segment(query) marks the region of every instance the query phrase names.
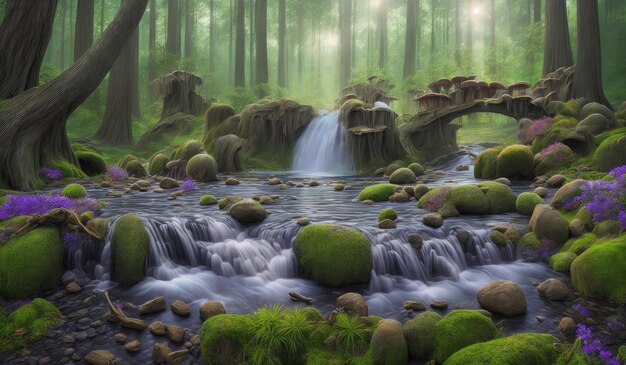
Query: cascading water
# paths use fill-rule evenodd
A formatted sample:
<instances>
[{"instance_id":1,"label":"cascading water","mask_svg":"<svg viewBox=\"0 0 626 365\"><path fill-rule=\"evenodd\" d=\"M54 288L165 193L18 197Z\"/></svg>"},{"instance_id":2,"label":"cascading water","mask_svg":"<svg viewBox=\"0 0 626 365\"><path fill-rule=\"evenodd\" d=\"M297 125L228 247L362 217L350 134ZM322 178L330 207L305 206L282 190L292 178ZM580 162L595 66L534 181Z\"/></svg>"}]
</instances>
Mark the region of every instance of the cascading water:
<instances>
[{"instance_id":1,"label":"cascading water","mask_svg":"<svg viewBox=\"0 0 626 365\"><path fill-rule=\"evenodd\" d=\"M353 157L349 154L347 146L347 132L344 127L339 118L339 111L333 111L321 115L315 118L306 129L302 136L298 140L295 147L292 168L293 172L310 174L332 176L351 175L355 174Z\"/></svg>"}]
</instances>

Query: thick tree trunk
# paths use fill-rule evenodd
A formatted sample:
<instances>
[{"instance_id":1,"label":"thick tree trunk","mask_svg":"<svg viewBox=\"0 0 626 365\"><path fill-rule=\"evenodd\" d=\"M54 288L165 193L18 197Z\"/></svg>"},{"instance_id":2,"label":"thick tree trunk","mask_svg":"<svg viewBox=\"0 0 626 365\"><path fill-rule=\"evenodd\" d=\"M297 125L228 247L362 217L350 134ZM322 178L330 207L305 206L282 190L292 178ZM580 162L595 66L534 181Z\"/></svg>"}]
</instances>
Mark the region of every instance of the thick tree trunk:
<instances>
[{"instance_id":1,"label":"thick tree trunk","mask_svg":"<svg viewBox=\"0 0 626 365\"><path fill-rule=\"evenodd\" d=\"M541 22L542 18L541 1L542 0L534 0L534 22L537 23Z\"/></svg>"},{"instance_id":2,"label":"thick tree trunk","mask_svg":"<svg viewBox=\"0 0 626 365\"><path fill-rule=\"evenodd\" d=\"M149 9L150 13L149 30L149 49L148 84L157 78L157 62L156 45L157 9L156 0L150 0L150 5ZM150 102L154 102L157 98L156 94L154 93L153 88L148 87L149 99Z\"/></svg>"},{"instance_id":3,"label":"thick tree trunk","mask_svg":"<svg viewBox=\"0 0 626 365\"><path fill-rule=\"evenodd\" d=\"M348 86L349 81L351 77L351 67L352 63L351 56L352 53L351 48L351 36L352 0L340 0L339 5L340 51L340 60L339 64L340 70L340 86L342 89Z\"/></svg>"},{"instance_id":4,"label":"thick tree trunk","mask_svg":"<svg viewBox=\"0 0 626 365\"><path fill-rule=\"evenodd\" d=\"M279 18L278 41L278 85L283 87L287 87L286 68L286 51L285 42L286 20L286 7L285 0L279 0Z\"/></svg>"},{"instance_id":5,"label":"thick tree trunk","mask_svg":"<svg viewBox=\"0 0 626 365\"><path fill-rule=\"evenodd\" d=\"M185 43L184 47L185 51L185 58L189 58L193 57L194 53L194 39L193 35L195 26L194 23L194 16L195 8L193 0L186 0L185 19Z\"/></svg>"},{"instance_id":6,"label":"thick tree trunk","mask_svg":"<svg viewBox=\"0 0 626 365\"><path fill-rule=\"evenodd\" d=\"M387 20L387 6L386 2L389 0L381 0L381 3L379 11L379 59L378 66L380 70L384 69L387 57L387 41L388 37Z\"/></svg>"},{"instance_id":7,"label":"thick tree trunk","mask_svg":"<svg viewBox=\"0 0 626 365\"><path fill-rule=\"evenodd\" d=\"M133 0L125 2L103 35L87 52L59 77L37 89L32 89L5 102L0 110L0 140L12 142L0 144L0 183L14 189L27 190L35 188L41 184L38 174L39 168L54 160L63 160L77 164L65 132L65 127L68 116L98 87L127 43L129 36L135 31L149 0ZM27 40L29 29L23 28L11 36ZM6 34L0 32L0 38Z\"/></svg>"},{"instance_id":8,"label":"thick tree trunk","mask_svg":"<svg viewBox=\"0 0 626 365\"><path fill-rule=\"evenodd\" d=\"M569 67L573 65L573 62L568 25L566 4L566 0L547 0L545 3L545 22L544 45L544 59L542 76L544 77L548 74L562 67Z\"/></svg>"},{"instance_id":9,"label":"thick tree trunk","mask_svg":"<svg viewBox=\"0 0 626 365\"><path fill-rule=\"evenodd\" d=\"M39 80L39 73L51 35L57 4L57 0L44 1L7 0L5 8L5 17L0 27L0 99L10 99L37 85Z\"/></svg>"},{"instance_id":10,"label":"thick tree trunk","mask_svg":"<svg viewBox=\"0 0 626 365\"><path fill-rule=\"evenodd\" d=\"M235 68L234 83L236 87L245 87L245 7L244 0L237 0L236 5L236 43Z\"/></svg>"},{"instance_id":11,"label":"thick tree trunk","mask_svg":"<svg viewBox=\"0 0 626 365\"><path fill-rule=\"evenodd\" d=\"M407 0L407 15L405 35L405 43L404 64L403 77L407 78L415 73L416 41L417 30L416 26L417 8L417 0Z\"/></svg>"},{"instance_id":12,"label":"thick tree trunk","mask_svg":"<svg viewBox=\"0 0 626 365\"><path fill-rule=\"evenodd\" d=\"M456 0L455 19L455 59L457 68L460 68L462 59L461 54L461 25L460 18L461 7L460 0Z\"/></svg>"},{"instance_id":13,"label":"thick tree trunk","mask_svg":"<svg viewBox=\"0 0 626 365\"><path fill-rule=\"evenodd\" d=\"M105 1L103 0L101 0L100 7L100 34L101 36L104 31L104 19L105 9L104 4L105 6Z\"/></svg>"},{"instance_id":14,"label":"thick tree trunk","mask_svg":"<svg viewBox=\"0 0 626 365\"><path fill-rule=\"evenodd\" d=\"M61 0L61 25L60 48L60 62L61 70L65 70L65 36L66 20L67 4L67 0Z\"/></svg>"},{"instance_id":15,"label":"thick tree trunk","mask_svg":"<svg viewBox=\"0 0 626 365\"><path fill-rule=\"evenodd\" d=\"M269 83L268 68L267 41L267 0L256 0L255 5L256 5L255 10L256 56L256 85Z\"/></svg>"},{"instance_id":16,"label":"thick tree trunk","mask_svg":"<svg viewBox=\"0 0 626 365\"><path fill-rule=\"evenodd\" d=\"M215 71L215 66L216 40L215 42L216 36L215 17L214 0L210 0L210 4L209 6L210 10L209 41L209 72L212 73Z\"/></svg>"},{"instance_id":17,"label":"thick tree trunk","mask_svg":"<svg viewBox=\"0 0 626 365\"><path fill-rule=\"evenodd\" d=\"M597 0L577 0L577 49L578 51L571 92L572 98L579 98L584 97L587 102L597 102L613 108L604 95L602 83L602 71L601 46Z\"/></svg>"},{"instance_id":18,"label":"thick tree trunk","mask_svg":"<svg viewBox=\"0 0 626 365\"><path fill-rule=\"evenodd\" d=\"M248 48L249 60L249 86L253 86L255 78L254 47L254 0L248 0L248 9L249 15L248 13L249 25L249 44Z\"/></svg>"},{"instance_id":19,"label":"thick tree trunk","mask_svg":"<svg viewBox=\"0 0 626 365\"><path fill-rule=\"evenodd\" d=\"M78 2L77 9L77 13L75 29L74 56L74 62L93 44L94 18L94 11L95 7L94 0L82 0Z\"/></svg>"},{"instance_id":20,"label":"thick tree trunk","mask_svg":"<svg viewBox=\"0 0 626 365\"><path fill-rule=\"evenodd\" d=\"M168 0L168 8L167 31L166 49L167 53L174 55L176 59L180 59L181 53L181 35L180 12L180 5L179 0Z\"/></svg>"}]
</instances>

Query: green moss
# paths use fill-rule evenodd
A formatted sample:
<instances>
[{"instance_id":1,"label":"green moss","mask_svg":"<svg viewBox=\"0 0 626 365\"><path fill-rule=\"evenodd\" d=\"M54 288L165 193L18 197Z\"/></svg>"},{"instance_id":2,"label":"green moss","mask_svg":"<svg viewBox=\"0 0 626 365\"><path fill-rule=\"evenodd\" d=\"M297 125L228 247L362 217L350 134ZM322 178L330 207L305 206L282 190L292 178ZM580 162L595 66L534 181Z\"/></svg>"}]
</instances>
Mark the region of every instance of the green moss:
<instances>
[{"instance_id":1,"label":"green moss","mask_svg":"<svg viewBox=\"0 0 626 365\"><path fill-rule=\"evenodd\" d=\"M145 260L147 256L150 238L142 220L135 214L129 213L117 219L113 228L114 229L111 241L112 261L113 273L117 280L124 286L131 286L141 281L144 276L144 270Z\"/></svg>"},{"instance_id":2,"label":"green moss","mask_svg":"<svg viewBox=\"0 0 626 365\"><path fill-rule=\"evenodd\" d=\"M409 165L408 166L407 168L411 170L415 175L415 176L419 176L424 175L425 171L424 167L421 164L417 163L413 163Z\"/></svg>"},{"instance_id":3,"label":"green moss","mask_svg":"<svg viewBox=\"0 0 626 365\"><path fill-rule=\"evenodd\" d=\"M326 348L313 348L306 353L305 358L305 365L342 365L346 364L347 356L343 353Z\"/></svg>"},{"instance_id":4,"label":"green moss","mask_svg":"<svg viewBox=\"0 0 626 365\"><path fill-rule=\"evenodd\" d=\"M596 235L592 233L587 233L582 236L572 239L568 240L564 245L561 251L575 253L573 254L580 255L585 251L598 239Z\"/></svg>"},{"instance_id":5,"label":"green moss","mask_svg":"<svg viewBox=\"0 0 626 365\"><path fill-rule=\"evenodd\" d=\"M395 320L383 319L379 324L371 339L370 348L371 355L374 365L403 365L407 364L408 358L408 351L406 341L404 337L401 324Z\"/></svg>"},{"instance_id":6,"label":"green moss","mask_svg":"<svg viewBox=\"0 0 626 365\"><path fill-rule=\"evenodd\" d=\"M197 154L190 158L187 164L186 168L186 172L187 176L195 180L202 182L217 181L218 166L216 160L211 156L207 154Z\"/></svg>"},{"instance_id":7,"label":"green moss","mask_svg":"<svg viewBox=\"0 0 626 365\"><path fill-rule=\"evenodd\" d=\"M538 194L527 192L525 192L520 194L517 198L515 205L518 212L524 215L531 216L536 205L540 204L544 204L544 200Z\"/></svg>"},{"instance_id":8,"label":"green moss","mask_svg":"<svg viewBox=\"0 0 626 365\"><path fill-rule=\"evenodd\" d=\"M416 176L413 171L407 168L399 168L392 173L389 179L390 183L395 184L408 184L415 183L417 180Z\"/></svg>"},{"instance_id":9,"label":"green moss","mask_svg":"<svg viewBox=\"0 0 626 365\"><path fill-rule=\"evenodd\" d=\"M491 179L496 178L497 168L497 158L500 153L499 149L492 148L488 148L479 154L477 158L475 163L474 174L475 177L481 179Z\"/></svg>"},{"instance_id":10,"label":"green moss","mask_svg":"<svg viewBox=\"0 0 626 365\"><path fill-rule=\"evenodd\" d=\"M107 165L105 161L101 156L96 153L92 152L84 152L80 151L74 153L79 162L82 171L89 176L95 176L103 174L107 171Z\"/></svg>"},{"instance_id":11,"label":"green moss","mask_svg":"<svg viewBox=\"0 0 626 365\"><path fill-rule=\"evenodd\" d=\"M606 220L596 224L592 232L599 237L604 237L615 236L619 234L622 230L621 226L619 222L614 220Z\"/></svg>"},{"instance_id":12,"label":"green moss","mask_svg":"<svg viewBox=\"0 0 626 365\"><path fill-rule=\"evenodd\" d=\"M242 362L244 351L253 337L254 322L252 318L244 315L224 314L220 314L211 317L203 323L200 332L200 346L203 357L207 365L238 364Z\"/></svg>"},{"instance_id":13,"label":"green moss","mask_svg":"<svg viewBox=\"0 0 626 365\"><path fill-rule=\"evenodd\" d=\"M155 155L150 159L148 171L150 175L159 175L163 173L167 170L166 165L169 161L169 158L165 155L161 153L159 153Z\"/></svg>"},{"instance_id":14,"label":"green moss","mask_svg":"<svg viewBox=\"0 0 626 365\"><path fill-rule=\"evenodd\" d=\"M589 102L582 107L581 114L581 118L583 119L593 114L599 114L603 115L607 119L611 120L615 118L614 112L604 105L597 102Z\"/></svg>"},{"instance_id":15,"label":"green moss","mask_svg":"<svg viewBox=\"0 0 626 365\"><path fill-rule=\"evenodd\" d=\"M358 197L359 201L370 200L377 202L388 201L390 196L392 195L397 187L397 185L391 184L378 184L369 186L364 189L359 193Z\"/></svg>"},{"instance_id":16,"label":"green moss","mask_svg":"<svg viewBox=\"0 0 626 365\"><path fill-rule=\"evenodd\" d=\"M66 197L73 199L78 199L83 198L85 197L87 193L85 188L81 185L76 183L73 183L68 185L63 189L62 194Z\"/></svg>"},{"instance_id":17,"label":"green moss","mask_svg":"<svg viewBox=\"0 0 626 365\"><path fill-rule=\"evenodd\" d=\"M513 145L505 148L498 156L496 162L496 173L497 177L518 178L527 178L531 173L533 168L534 156L530 148L523 145Z\"/></svg>"},{"instance_id":18,"label":"green moss","mask_svg":"<svg viewBox=\"0 0 626 365\"><path fill-rule=\"evenodd\" d=\"M626 130L622 129L611 133L598 147L594 154L593 162L596 168L601 171L609 171L618 166L626 165Z\"/></svg>"},{"instance_id":19,"label":"green moss","mask_svg":"<svg viewBox=\"0 0 626 365\"><path fill-rule=\"evenodd\" d=\"M434 358L437 363L442 364L452 355L459 350L470 345L491 340L498 336L498 332L496 328L489 318L477 311L469 310L453 310L435 325L435 345Z\"/></svg>"},{"instance_id":20,"label":"green moss","mask_svg":"<svg viewBox=\"0 0 626 365\"><path fill-rule=\"evenodd\" d=\"M301 309L303 313L306 316L309 321L314 323L321 322L325 320L324 316L322 315L320 311L313 307L305 307Z\"/></svg>"},{"instance_id":21,"label":"green moss","mask_svg":"<svg viewBox=\"0 0 626 365\"><path fill-rule=\"evenodd\" d=\"M364 234L353 228L331 224L313 224L302 229L294 241L293 249L297 259L300 271L306 276L322 284L335 287L343 285L365 283L369 282L372 263L371 245L368 239Z\"/></svg>"},{"instance_id":22,"label":"green moss","mask_svg":"<svg viewBox=\"0 0 626 365\"><path fill-rule=\"evenodd\" d=\"M447 201L452 204L453 204L460 214L475 215L488 214L490 211L490 206L485 194L479 187L472 185L462 185L454 187L448 195Z\"/></svg>"},{"instance_id":23,"label":"green moss","mask_svg":"<svg viewBox=\"0 0 626 365\"><path fill-rule=\"evenodd\" d=\"M489 204L489 210L491 214L509 212L515 211L516 194L506 185L501 183L486 181L476 185L483 190Z\"/></svg>"},{"instance_id":24,"label":"green moss","mask_svg":"<svg viewBox=\"0 0 626 365\"><path fill-rule=\"evenodd\" d=\"M578 120L576 118L563 115L558 115L553 118L552 122L554 127L557 128L573 128L578 124Z\"/></svg>"},{"instance_id":25,"label":"green moss","mask_svg":"<svg viewBox=\"0 0 626 365\"><path fill-rule=\"evenodd\" d=\"M404 335L406 340L409 352L411 358L416 359L431 359L435 346L435 338L433 335L436 325L443 317L439 314L432 311L428 311L418 315L414 318L404 323L403 328Z\"/></svg>"},{"instance_id":26,"label":"green moss","mask_svg":"<svg viewBox=\"0 0 626 365\"><path fill-rule=\"evenodd\" d=\"M551 171L558 169L562 169L570 165L576 158L576 154L567 146L563 144L557 144L558 147L547 153L543 152L539 153L535 158L535 160L540 161L534 166L533 172L535 176L545 175Z\"/></svg>"},{"instance_id":27,"label":"green moss","mask_svg":"<svg viewBox=\"0 0 626 365\"><path fill-rule=\"evenodd\" d=\"M200 197L199 202L202 205L214 205L218 203L216 198L212 195L207 194Z\"/></svg>"},{"instance_id":28,"label":"green moss","mask_svg":"<svg viewBox=\"0 0 626 365\"><path fill-rule=\"evenodd\" d=\"M73 177L77 178L81 178L87 176L77 166L64 160L51 160L47 162L46 167L53 168L59 170L62 174L64 178L69 178Z\"/></svg>"},{"instance_id":29,"label":"green moss","mask_svg":"<svg viewBox=\"0 0 626 365\"><path fill-rule=\"evenodd\" d=\"M145 169L139 160L132 160L127 163L125 167L127 171L129 176L140 178L147 176L147 173Z\"/></svg>"},{"instance_id":30,"label":"green moss","mask_svg":"<svg viewBox=\"0 0 626 365\"><path fill-rule=\"evenodd\" d=\"M522 247L528 249L534 250L540 248L542 244L541 242L534 233L530 232L521 237L520 241L517 243Z\"/></svg>"},{"instance_id":31,"label":"green moss","mask_svg":"<svg viewBox=\"0 0 626 365\"><path fill-rule=\"evenodd\" d=\"M229 209L232 205L242 200L242 198L238 196L226 196L218 201L218 208L221 210L225 209Z\"/></svg>"},{"instance_id":32,"label":"green moss","mask_svg":"<svg viewBox=\"0 0 626 365\"><path fill-rule=\"evenodd\" d=\"M129 162L133 161L137 161L139 160L136 156L130 155L126 155L117 162L117 166L121 168L126 169L127 166Z\"/></svg>"},{"instance_id":33,"label":"green moss","mask_svg":"<svg viewBox=\"0 0 626 365\"><path fill-rule=\"evenodd\" d=\"M581 106L576 100L572 99L563 104L559 111L559 114L566 116L577 118L579 117L581 110Z\"/></svg>"},{"instance_id":34,"label":"green moss","mask_svg":"<svg viewBox=\"0 0 626 365\"><path fill-rule=\"evenodd\" d=\"M577 255L571 252L560 252L555 254L550 258L549 263L550 267L555 271L560 272L568 272L573 261L576 259Z\"/></svg>"},{"instance_id":35,"label":"green moss","mask_svg":"<svg viewBox=\"0 0 626 365\"><path fill-rule=\"evenodd\" d=\"M36 298L30 303L21 306L8 316L7 316L0 310L0 353L11 351L16 349L22 346L26 343L34 342L44 337L53 325L61 321L62 317L58 309L52 303L40 298Z\"/></svg>"},{"instance_id":36,"label":"green moss","mask_svg":"<svg viewBox=\"0 0 626 365\"><path fill-rule=\"evenodd\" d=\"M390 219L390 220L394 221L398 219L397 212L392 208L388 208L384 209L379 213L378 220L380 222L386 219Z\"/></svg>"},{"instance_id":37,"label":"green moss","mask_svg":"<svg viewBox=\"0 0 626 365\"><path fill-rule=\"evenodd\" d=\"M15 299L27 297L56 287L62 274L63 266L64 246L57 228L49 227L42 227L33 230L19 237L11 239L0 246L0 296L9 299Z\"/></svg>"},{"instance_id":38,"label":"green moss","mask_svg":"<svg viewBox=\"0 0 626 365\"><path fill-rule=\"evenodd\" d=\"M585 206L581 206L577 211L574 217L575 219L579 219L586 226L590 225L592 223L593 215Z\"/></svg>"},{"instance_id":39,"label":"green moss","mask_svg":"<svg viewBox=\"0 0 626 365\"><path fill-rule=\"evenodd\" d=\"M495 230L494 230L490 232L489 237L491 241L497 245L497 246L502 247L506 246L508 243L508 239L505 234L499 231Z\"/></svg>"},{"instance_id":40,"label":"green moss","mask_svg":"<svg viewBox=\"0 0 626 365\"><path fill-rule=\"evenodd\" d=\"M177 157L182 160L189 161L193 156L206 153L203 146L201 142L197 140L191 140L182 145L177 152Z\"/></svg>"},{"instance_id":41,"label":"green moss","mask_svg":"<svg viewBox=\"0 0 626 365\"><path fill-rule=\"evenodd\" d=\"M573 286L585 296L606 299L619 303L626 303L626 264L626 235L622 235L605 243L597 243L593 245L574 260L571 266L570 270Z\"/></svg>"},{"instance_id":42,"label":"green moss","mask_svg":"<svg viewBox=\"0 0 626 365\"><path fill-rule=\"evenodd\" d=\"M464 348L453 354L443 365L480 365L487 364L510 365L534 364L535 365L552 365L559 355L558 349L553 345L559 341L556 338L549 334L524 333L475 344Z\"/></svg>"}]
</instances>

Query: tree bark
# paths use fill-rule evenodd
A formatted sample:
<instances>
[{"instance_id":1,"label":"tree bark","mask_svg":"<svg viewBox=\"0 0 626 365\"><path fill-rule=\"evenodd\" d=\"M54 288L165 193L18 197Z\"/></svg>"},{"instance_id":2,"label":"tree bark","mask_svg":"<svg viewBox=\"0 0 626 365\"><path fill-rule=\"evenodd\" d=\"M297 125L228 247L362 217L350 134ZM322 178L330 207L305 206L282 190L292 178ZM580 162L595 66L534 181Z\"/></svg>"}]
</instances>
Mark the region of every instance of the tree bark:
<instances>
[{"instance_id":1,"label":"tree bark","mask_svg":"<svg viewBox=\"0 0 626 365\"><path fill-rule=\"evenodd\" d=\"M252 86L254 85L255 76L254 71L255 73L254 52L254 0L248 0L249 4L249 12L248 16L249 20L249 48L248 52L249 56L249 85Z\"/></svg>"},{"instance_id":2,"label":"tree bark","mask_svg":"<svg viewBox=\"0 0 626 365\"><path fill-rule=\"evenodd\" d=\"M282 87L287 87L286 68L286 51L285 42L286 20L286 7L285 0L279 0L279 18L278 41L278 85Z\"/></svg>"},{"instance_id":3,"label":"tree bark","mask_svg":"<svg viewBox=\"0 0 626 365\"><path fill-rule=\"evenodd\" d=\"M67 4L67 0L61 0L61 25L60 48L60 64L61 70L65 70L65 34L66 22Z\"/></svg>"},{"instance_id":4,"label":"tree bark","mask_svg":"<svg viewBox=\"0 0 626 365\"><path fill-rule=\"evenodd\" d=\"M256 66L256 85L268 83L269 82L268 69L267 40L267 0L256 0L255 5L255 20Z\"/></svg>"},{"instance_id":5,"label":"tree bark","mask_svg":"<svg viewBox=\"0 0 626 365\"><path fill-rule=\"evenodd\" d=\"M93 43L94 21L94 11L95 7L94 0L82 0L78 2L77 9L77 13L75 29L74 58L75 62Z\"/></svg>"},{"instance_id":6,"label":"tree bark","mask_svg":"<svg viewBox=\"0 0 626 365\"><path fill-rule=\"evenodd\" d=\"M180 5L179 0L168 0L168 9L167 30L167 34L166 49L167 53L174 55L176 59L180 59L181 53L181 35L180 12Z\"/></svg>"},{"instance_id":7,"label":"tree bark","mask_svg":"<svg viewBox=\"0 0 626 365\"><path fill-rule=\"evenodd\" d=\"M340 85L342 89L348 86L349 81L351 77L351 69L352 63L351 56L352 54L351 45L352 47L351 36L352 0L339 0L339 14L340 48L340 63L339 61L340 69Z\"/></svg>"},{"instance_id":8,"label":"tree bark","mask_svg":"<svg viewBox=\"0 0 626 365\"><path fill-rule=\"evenodd\" d=\"M455 19L455 59L457 68L460 68L462 59L461 56L461 25L460 18L461 7L460 0L456 0Z\"/></svg>"},{"instance_id":9,"label":"tree bark","mask_svg":"<svg viewBox=\"0 0 626 365\"><path fill-rule=\"evenodd\" d=\"M379 11L379 60L378 65L380 70L384 69L387 57L387 42L388 38L387 19L387 0L381 0L381 3Z\"/></svg>"},{"instance_id":10,"label":"tree bark","mask_svg":"<svg viewBox=\"0 0 626 365\"><path fill-rule=\"evenodd\" d=\"M534 0L534 22L537 23L541 22L542 18L541 1L542 0Z\"/></svg>"},{"instance_id":11,"label":"tree bark","mask_svg":"<svg viewBox=\"0 0 626 365\"><path fill-rule=\"evenodd\" d=\"M52 34L52 30L57 4L57 0L28 2L21 0L8 0L5 7L5 17L0 27L0 77L0 100L12 98L37 85L39 80L39 72Z\"/></svg>"},{"instance_id":12,"label":"tree bark","mask_svg":"<svg viewBox=\"0 0 626 365\"><path fill-rule=\"evenodd\" d=\"M435 49L435 0L431 0L431 48L430 46L431 59L435 58L434 57Z\"/></svg>"},{"instance_id":13,"label":"tree bark","mask_svg":"<svg viewBox=\"0 0 626 365\"><path fill-rule=\"evenodd\" d=\"M302 83L302 79L304 70L303 50L304 36L304 4L303 0L298 2L297 17L298 21L297 26L297 41L298 45L297 49L298 75L298 81Z\"/></svg>"},{"instance_id":14,"label":"tree bark","mask_svg":"<svg viewBox=\"0 0 626 365\"><path fill-rule=\"evenodd\" d=\"M150 13L149 28L149 51L148 80L148 84L157 78L156 42L157 12L157 7L156 0L150 0L150 5L149 9ZM148 87L149 98L150 102L154 102L157 98L156 95L151 87Z\"/></svg>"},{"instance_id":15,"label":"tree bark","mask_svg":"<svg viewBox=\"0 0 626 365\"><path fill-rule=\"evenodd\" d=\"M215 40L216 38L215 15L214 0L210 0L210 4L209 6L210 10L209 43L209 72L212 73L215 71L215 57L216 49L215 51L216 44Z\"/></svg>"},{"instance_id":16,"label":"tree bark","mask_svg":"<svg viewBox=\"0 0 626 365\"><path fill-rule=\"evenodd\" d=\"M421 26L422 24L420 18L421 13L419 9L420 9L420 0L417 0L416 3L416 38L416 69L420 69L421 67L420 55L422 36L422 31Z\"/></svg>"},{"instance_id":17,"label":"tree bark","mask_svg":"<svg viewBox=\"0 0 626 365\"><path fill-rule=\"evenodd\" d=\"M416 23L418 0L407 0L407 15L405 35L405 43L404 64L403 77L407 78L415 73L416 55L416 40L417 30Z\"/></svg>"},{"instance_id":18,"label":"tree bark","mask_svg":"<svg viewBox=\"0 0 626 365\"><path fill-rule=\"evenodd\" d=\"M237 0L236 5L236 46L234 83L236 87L245 87L245 11L244 0Z\"/></svg>"},{"instance_id":19,"label":"tree bark","mask_svg":"<svg viewBox=\"0 0 626 365\"><path fill-rule=\"evenodd\" d=\"M571 48L567 17L566 0L547 0L545 3L545 22L544 45L544 59L542 76L544 77L548 74L562 67L569 67L573 65L573 60Z\"/></svg>"},{"instance_id":20,"label":"tree bark","mask_svg":"<svg viewBox=\"0 0 626 365\"><path fill-rule=\"evenodd\" d=\"M39 88L29 90L5 102L0 110L0 140L13 142L0 144L0 183L13 189L30 190L42 184L38 174L39 168L54 160L64 160L77 165L77 161L72 152L65 130L67 118L100 84L125 46L131 34L135 31L149 0L133 0L125 2L101 38L77 61L57 78ZM27 40L29 29L24 27L11 36ZM28 43L23 43L24 47L30 47ZM0 32L0 38L7 35Z\"/></svg>"},{"instance_id":21,"label":"tree bark","mask_svg":"<svg viewBox=\"0 0 626 365\"><path fill-rule=\"evenodd\" d=\"M571 95L574 99L584 97L587 102L597 102L613 108L604 95L602 83L602 71L601 46L597 0L577 0L577 49L578 51L572 86Z\"/></svg>"},{"instance_id":22,"label":"tree bark","mask_svg":"<svg viewBox=\"0 0 626 365\"><path fill-rule=\"evenodd\" d=\"M194 31L194 15L195 9L193 0L186 0L185 23L185 43L184 47L185 53L185 58L189 58L193 57L194 51L194 39L193 35Z\"/></svg>"}]
</instances>

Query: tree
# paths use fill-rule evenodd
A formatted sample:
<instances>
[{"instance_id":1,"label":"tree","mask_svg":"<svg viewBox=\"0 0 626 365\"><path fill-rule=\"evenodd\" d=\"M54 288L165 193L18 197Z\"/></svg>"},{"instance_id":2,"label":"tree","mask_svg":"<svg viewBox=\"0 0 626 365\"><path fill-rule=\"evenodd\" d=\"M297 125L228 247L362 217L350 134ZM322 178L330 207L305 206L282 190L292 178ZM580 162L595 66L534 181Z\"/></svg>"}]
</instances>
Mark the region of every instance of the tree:
<instances>
[{"instance_id":1,"label":"tree","mask_svg":"<svg viewBox=\"0 0 626 365\"><path fill-rule=\"evenodd\" d=\"M17 0L7 0L5 8L5 17L0 27L0 81L0 100L12 98L37 85L39 80L39 74L46 50L51 37L54 18L57 6L57 0L46 1L28 2Z\"/></svg>"},{"instance_id":2,"label":"tree","mask_svg":"<svg viewBox=\"0 0 626 365\"><path fill-rule=\"evenodd\" d=\"M420 0L407 0L407 15L405 37L405 42L404 65L403 76L407 78L415 73L416 57L416 48L417 26L416 22L417 16L417 10L419 6L418 1Z\"/></svg>"},{"instance_id":3,"label":"tree","mask_svg":"<svg viewBox=\"0 0 626 365\"><path fill-rule=\"evenodd\" d=\"M544 50L543 77L552 72L562 67L569 67L573 65L573 62L568 25L566 5L566 0L547 0L545 3L545 18L544 41Z\"/></svg>"},{"instance_id":4,"label":"tree","mask_svg":"<svg viewBox=\"0 0 626 365\"><path fill-rule=\"evenodd\" d=\"M587 102L598 102L612 108L604 94L602 83L602 71L601 48L598 9L598 4L597 0L577 0L576 4L577 14L577 60L574 73L571 97L578 98L584 97Z\"/></svg>"},{"instance_id":5,"label":"tree","mask_svg":"<svg viewBox=\"0 0 626 365\"><path fill-rule=\"evenodd\" d=\"M0 140L13 142L0 144L0 183L13 189L30 190L42 184L38 174L40 166L45 166L54 161L68 162L77 166L77 161L71 149L65 130L67 118L100 84L125 46L130 36L135 31L149 0L133 0L124 2L118 13L100 39L80 58L68 69L55 79L38 88L31 89L4 102L0 114ZM8 28L0 28L0 38L13 37L20 39L22 48L15 51L21 51L35 48L43 34L39 32L45 28L40 25L52 21L54 13L50 12L49 18L41 17L41 23L31 22L29 27L22 26L17 28L15 33L6 34ZM33 3L38 6L49 5L54 1L30 2L12 0L12 16L21 19L33 17ZM31 37L28 33L34 33L40 35ZM30 43L22 42L28 39Z\"/></svg>"},{"instance_id":6,"label":"tree","mask_svg":"<svg viewBox=\"0 0 626 365\"><path fill-rule=\"evenodd\" d=\"M387 43L388 39L387 18L387 0L380 0L380 5L378 21L379 29L379 59L378 66L380 69L384 69L386 61L387 55Z\"/></svg>"},{"instance_id":7,"label":"tree","mask_svg":"<svg viewBox=\"0 0 626 365\"><path fill-rule=\"evenodd\" d=\"M215 15L214 0L210 0L210 12L209 45L209 72L213 73L215 70L215 64L216 42L216 36Z\"/></svg>"},{"instance_id":8,"label":"tree","mask_svg":"<svg viewBox=\"0 0 626 365\"><path fill-rule=\"evenodd\" d=\"M181 53L181 35L180 12L180 5L179 0L168 0L168 9L167 30L167 34L166 49L167 53L174 55L176 59L180 59Z\"/></svg>"},{"instance_id":9,"label":"tree","mask_svg":"<svg viewBox=\"0 0 626 365\"><path fill-rule=\"evenodd\" d=\"M158 77L157 72L157 65L156 40L157 32L156 28L157 24L157 11L156 0L150 0L149 13L150 11L149 28L149 44L148 77L148 84L154 80ZM148 87L149 93L149 98L150 102L156 101L156 95L152 88Z\"/></svg>"},{"instance_id":10,"label":"tree","mask_svg":"<svg viewBox=\"0 0 626 365\"><path fill-rule=\"evenodd\" d=\"M236 0L236 29L235 66L234 83L236 87L245 87L245 13L244 0Z\"/></svg>"},{"instance_id":11,"label":"tree","mask_svg":"<svg viewBox=\"0 0 626 365\"><path fill-rule=\"evenodd\" d=\"M351 37L352 21L352 0L340 0L339 3L340 53L340 58L340 85L342 89L348 86L349 81L351 77L352 58L352 42Z\"/></svg>"},{"instance_id":12,"label":"tree","mask_svg":"<svg viewBox=\"0 0 626 365\"><path fill-rule=\"evenodd\" d=\"M285 87L287 86L286 69L286 54L285 41L286 19L286 7L285 0L279 0L279 18L278 41L278 85Z\"/></svg>"},{"instance_id":13,"label":"tree","mask_svg":"<svg viewBox=\"0 0 626 365\"><path fill-rule=\"evenodd\" d=\"M74 56L74 62L93 44L94 12L95 5L93 0L82 0L78 2L75 29Z\"/></svg>"},{"instance_id":14,"label":"tree","mask_svg":"<svg viewBox=\"0 0 626 365\"><path fill-rule=\"evenodd\" d=\"M269 79L267 45L267 0L255 0L255 23L256 67L256 85L269 83Z\"/></svg>"},{"instance_id":15,"label":"tree","mask_svg":"<svg viewBox=\"0 0 626 365\"><path fill-rule=\"evenodd\" d=\"M195 18L195 5L193 0L185 0L185 41L184 48L185 52L184 54L185 58L189 58L193 57L194 53L194 40Z\"/></svg>"},{"instance_id":16,"label":"tree","mask_svg":"<svg viewBox=\"0 0 626 365\"><path fill-rule=\"evenodd\" d=\"M456 0L455 19L455 59L457 68L461 68L461 60L462 62L461 53L461 15L460 17L461 7L460 0Z\"/></svg>"},{"instance_id":17,"label":"tree","mask_svg":"<svg viewBox=\"0 0 626 365\"><path fill-rule=\"evenodd\" d=\"M541 0L534 0L534 22L536 23L540 23L542 19L541 2Z\"/></svg>"}]
</instances>

